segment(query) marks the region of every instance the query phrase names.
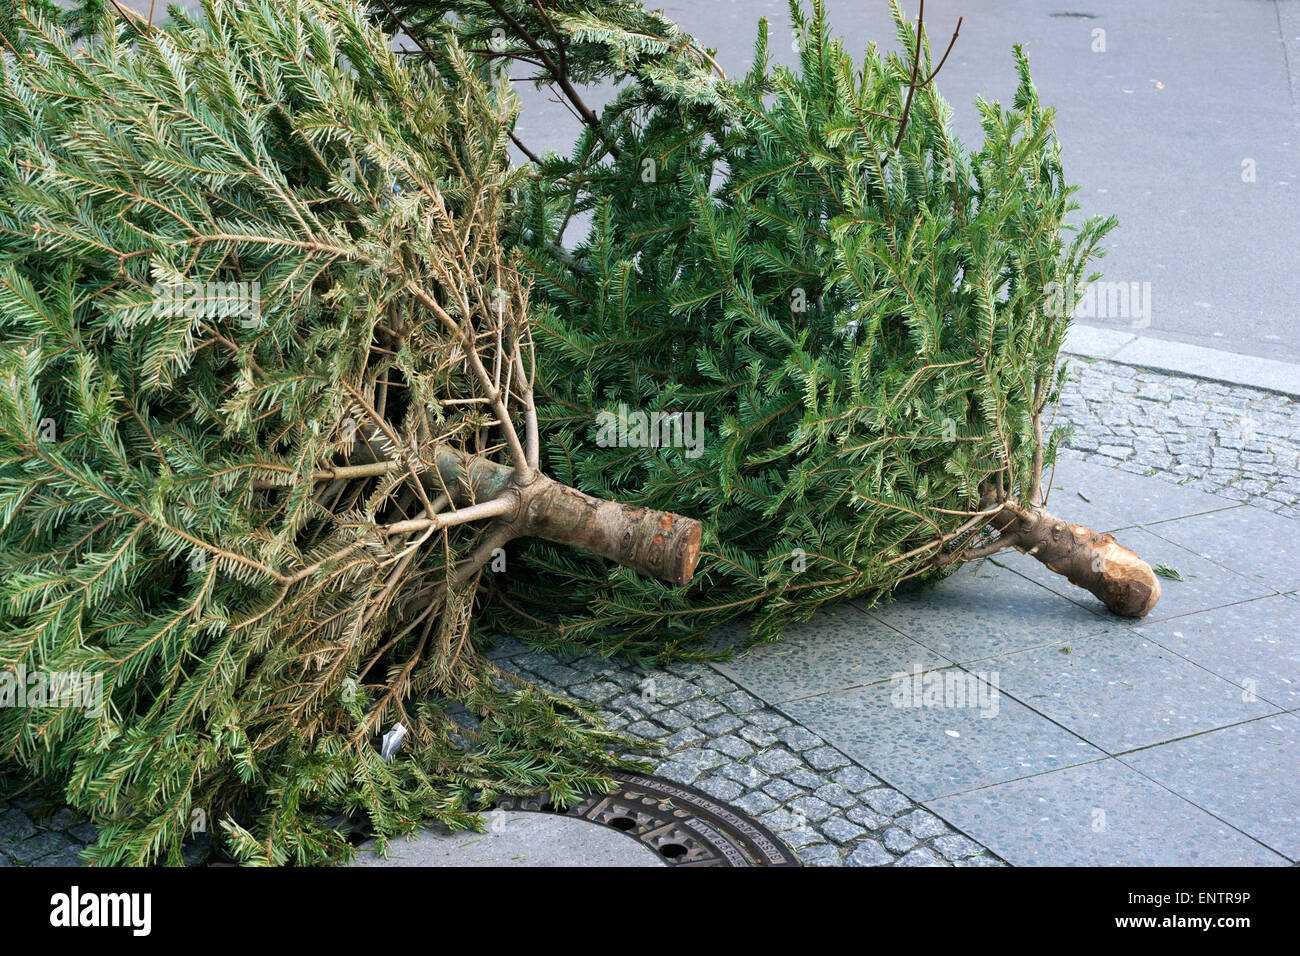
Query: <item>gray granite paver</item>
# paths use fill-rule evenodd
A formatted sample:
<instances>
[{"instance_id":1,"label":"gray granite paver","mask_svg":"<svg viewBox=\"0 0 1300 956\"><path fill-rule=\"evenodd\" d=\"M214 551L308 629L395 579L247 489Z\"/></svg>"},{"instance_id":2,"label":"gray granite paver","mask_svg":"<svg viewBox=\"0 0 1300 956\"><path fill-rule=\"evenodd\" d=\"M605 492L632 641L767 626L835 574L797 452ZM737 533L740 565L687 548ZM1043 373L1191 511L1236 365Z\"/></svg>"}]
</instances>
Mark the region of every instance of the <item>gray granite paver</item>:
<instances>
[{"instance_id":1,"label":"gray granite paver","mask_svg":"<svg viewBox=\"0 0 1300 956\"><path fill-rule=\"evenodd\" d=\"M651 672L637 682L636 686L643 700L653 701L662 706L674 706L698 698L703 690L691 682L665 672Z\"/></svg>"},{"instance_id":2,"label":"gray granite paver","mask_svg":"<svg viewBox=\"0 0 1300 956\"><path fill-rule=\"evenodd\" d=\"M798 855L803 863L808 866L843 866L843 860L840 852L834 847L827 844L815 844L798 850Z\"/></svg>"},{"instance_id":3,"label":"gray granite paver","mask_svg":"<svg viewBox=\"0 0 1300 956\"><path fill-rule=\"evenodd\" d=\"M825 845L825 838L820 834L806 825L802 825L788 830L779 831L780 838L789 846L797 850L810 847L814 845Z\"/></svg>"},{"instance_id":4,"label":"gray granite paver","mask_svg":"<svg viewBox=\"0 0 1300 956\"><path fill-rule=\"evenodd\" d=\"M892 603L874 606L869 614L955 663L966 663L1067 639L1078 639L1117 627L1114 622L1101 619L1070 597L1065 597L991 561L967 565L926 591L900 593ZM899 672L912 672L914 663L899 668ZM1092 598L1085 592L1079 591L1083 600ZM931 669L918 659L922 671Z\"/></svg>"},{"instance_id":5,"label":"gray granite paver","mask_svg":"<svg viewBox=\"0 0 1300 956\"><path fill-rule=\"evenodd\" d=\"M960 859L953 861L953 867L1000 867L1006 864L992 855L982 854L981 855Z\"/></svg>"},{"instance_id":6,"label":"gray granite paver","mask_svg":"<svg viewBox=\"0 0 1300 956\"><path fill-rule=\"evenodd\" d=\"M1240 687L1143 638L1137 631L1093 638L1009 655L986 663L999 674L1002 690L1064 728L1111 754L1115 754L1265 715L1279 708L1262 700L1250 700Z\"/></svg>"},{"instance_id":7,"label":"gray granite paver","mask_svg":"<svg viewBox=\"0 0 1300 956\"><path fill-rule=\"evenodd\" d=\"M820 775L809 771L806 767L800 766L783 774L784 778L794 785L807 790L815 790L821 788L825 783L825 779Z\"/></svg>"},{"instance_id":8,"label":"gray granite paver","mask_svg":"<svg viewBox=\"0 0 1300 956\"><path fill-rule=\"evenodd\" d=\"M917 845L917 839L909 833L898 827L891 827L883 833L883 844L892 852L898 854L905 854Z\"/></svg>"},{"instance_id":9,"label":"gray granite paver","mask_svg":"<svg viewBox=\"0 0 1300 956\"><path fill-rule=\"evenodd\" d=\"M946 858L953 861L981 854L985 850L976 842L966 837L954 834L939 837L933 841L932 846Z\"/></svg>"},{"instance_id":10,"label":"gray granite paver","mask_svg":"<svg viewBox=\"0 0 1300 956\"><path fill-rule=\"evenodd\" d=\"M751 726L746 726L738 732L740 737L757 747L765 750L778 742L776 737L772 734L760 728Z\"/></svg>"},{"instance_id":11,"label":"gray granite paver","mask_svg":"<svg viewBox=\"0 0 1300 956\"><path fill-rule=\"evenodd\" d=\"M772 830L778 832L789 831L805 825L805 820L798 814L784 807L778 807L760 815L758 821Z\"/></svg>"},{"instance_id":12,"label":"gray granite paver","mask_svg":"<svg viewBox=\"0 0 1300 956\"><path fill-rule=\"evenodd\" d=\"M864 806L857 806L849 809L845 815L845 819L858 824L869 830L879 830L888 824L889 818L887 814L878 813ZM905 803L910 805L910 801L902 798Z\"/></svg>"},{"instance_id":13,"label":"gray granite paver","mask_svg":"<svg viewBox=\"0 0 1300 956\"><path fill-rule=\"evenodd\" d=\"M655 724L648 721L638 721L629 725L628 730L631 733L641 738L654 740L667 736L669 731Z\"/></svg>"},{"instance_id":14,"label":"gray granite paver","mask_svg":"<svg viewBox=\"0 0 1300 956\"><path fill-rule=\"evenodd\" d=\"M897 791L887 787L883 787L868 791L861 795L863 802L878 814L889 816L895 814L912 807L912 802L906 797Z\"/></svg>"},{"instance_id":15,"label":"gray granite paver","mask_svg":"<svg viewBox=\"0 0 1300 956\"><path fill-rule=\"evenodd\" d=\"M914 837L918 839L924 839L941 836L948 833L948 827L939 818L923 810L916 810L898 817L896 822Z\"/></svg>"},{"instance_id":16,"label":"gray granite paver","mask_svg":"<svg viewBox=\"0 0 1300 956\"><path fill-rule=\"evenodd\" d=\"M38 859L34 864L43 867L80 867L86 865L81 855L81 845L65 839L63 846L51 853Z\"/></svg>"},{"instance_id":17,"label":"gray granite paver","mask_svg":"<svg viewBox=\"0 0 1300 956\"><path fill-rule=\"evenodd\" d=\"M678 713L699 721L714 717L725 712L724 708L714 701L701 698L684 703L677 708Z\"/></svg>"},{"instance_id":18,"label":"gray granite paver","mask_svg":"<svg viewBox=\"0 0 1300 956\"><path fill-rule=\"evenodd\" d=\"M1130 399L1123 386L1135 378L1134 369L1113 362L1072 360L1057 415L1057 422L1069 422L1075 430L1066 442L1075 454L1089 454L1089 462L1154 477L1166 487L1182 483L1229 500L1243 501L1292 518L1300 518L1300 402L1294 397L1180 376L1138 371L1155 383L1168 386L1175 399L1168 404ZM1122 462L1095 453L1104 445L1132 451ZM1164 450L1164 455L1138 452L1139 446ZM1130 517L1129 521L1155 520L1141 514ZM1159 497L1154 487L1142 494ZM1061 515L1067 517L1065 505L1059 505Z\"/></svg>"},{"instance_id":19,"label":"gray granite paver","mask_svg":"<svg viewBox=\"0 0 1300 956\"><path fill-rule=\"evenodd\" d=\"M805 752L805 756L811 766L818 770L828 771L840 768L849 763L848 759L836 748L826 746Z\"/></svg>"},{"instance_id":20,"label":"gray granite paver","mask_svg":"<svg viewBox=\"0 0 1300 956\"><path fill-rule=\"evenodd\" d=\"M731 713L743 715L761 709L764 705L761 700L744 691L736 691L719 697L719 702L725 706Z\"/></svg>"},{"instance_id":21,"label":"gray granite paver","mask_svg":"<svg viewBox=\"0 0 1300 956\"><path fill-rule=\"evenodd\" d=\"M784 704L787 712L828 739L848 756L870 765L881 778L916 798L923 800L1102 757L1102 751L1008 696L995 697L997 707L897 706L889 685L874 685ZM870 790L864 799L873 800Z\"/></svg>"},{"instance_id":22,"label":"gray granite paver","mask_svg":"<svg viewBox=\"0 0 1300 956\"><path fill-rule=\"evenodd\" d=\"M804 790L782 779L772 781L763 788L763 792L777 799L784 805L788 805L790 801L805 794Z\"/></svg>"},{"instance_id":23,"label":"gray granite paver","mask_svg":"<svg viewBox=\"0 0 1300 956\"><path fill-rule=\"evenodd\" d=\"M866 834L866 830L842 817L835 816L825 820L818 826L821 832L838 844L846 844Z\"/></svg>"},{"instance_id":24,"label":"gray granite paver","mask_svg":"<svg viewBox=\"0 0 1300 956\"><path fill-rule=\"evenodd\" d=\"M746 714L745 718L748 723L761 729L771 732L789 725L790 721L785 717L770 709L755 713Z\"/></svg>"},{"instance_id":25,"label":"gray granite paver","mask_svg":"<svg viewBox=\"0 0 1300 956\"><path fill-rule=\"evenodd\" d=\"M759 754L751 760L752 764L764 772L771 774L780 774L800 766L804 763L791 752L780 748L773 748Z\"/></svg>"},{"instance_id":26,"label":"gray granite paver","mask_svg":"<svg viewBox=\"0 0 1300 956\"><path fill-rule=\"evenodd\" d=\"M814 791L814 796L836 807L843 808L853 805L856 801L853 795L838 783L830 783L822 786Z\"/></svg>"},{"instance_id":27,"label":"gray granite paver","mask_svg":"<svg viewBox=\"0 0 1300 956\"><path fill-rule=\"evenodd\" d=\"M894 858L877 840L860 840L845 859L846 864L852 866L877 866L888 865L894 863Z\"/></svg>"},{"instance_id":28,"label":"gray granite paver","mask_svg":"<svg viewBox=\"0 0 1300 956\"><path fill-rule=\"evenodd\" d=\"M1226 866L1287 865L1286 859L1113 758L1085 765L1070 767L928 802L926 806L1013 865L1049 865L1067 861L1074 865L1211 865Z\"/></svg>"},{"instance_id":29,"label":"gray granite paver","mask_svg":"<svg viewBox=\"0 0 1300 956\"><path fill-rule=\"evenodd\" d=\"M1146 526L1147 530L1205 558L1277 591L1289 591L1300 587L1300 520L1279 515L1248 504L1230 509Z\"/></svg>"},{"instance_id":30,"label":"gray granite paver","mask_svg":"<svg viewBox=\"0 0 1300 956\"><path fill-rule=\"evenodd\" d=\"M728 713L703 722L699 724L699 729L711 737L729 734L745 724L743 720L733 714Z\"/></svg>"},{"instance_id":31,"label":"gray granite paver","mask_svg":"<svg viewBox=\"0 0 1300 956\"><path fill-rule=\"evenodd\" d=\"M683 730L689 728L696 731L696 721L688 715L673 709L665 709L655 714L655 722L675 731Z\"/></svg>"},{"instance_id":32,"label":"gray granite paver","mask_svg":"<svg viewBox=\"0 0 1300 956\"><path fill-rule=\"evenodd\" d=\"M801 726L791 726L777 731L776 736L792 750L801 751L823 746L825 742L821 738Z\"/></svg>"},{"instance_id":33,"label":"gray granite paver","mask_svg":"<svg viewBox=\"0 0 1300 956\"><path fill-rule=\"evenodd\" d=\"M1300 765L1300 715L1280 714L1145 749L1123 757L1121 761L1192 803L1250 835L1294 862L1300 861L1300 790L1296 785L1296 772Z\"/></svg>"},{"instance_id":34,"label":"gray granite paver","mask_svg":"<svg viewBox=\"0 0 1300 956\"><path fill-rule=\"evenodd\" d=\"M711 743L711 746L731 758L737 760L748 758L755 753L754 748L737 736L730 734L715 738Z\"/></svg>"},{"instance_id":35,"label":"gray granite paver","mask_svg":"<svg viewBox=\"0 0 1300 956\"><path fill-rule=\"evenodd\" d=\"M570 693L579 698L597 704L603 704L620 695L623 689L615 683L605 680L599 680L577 685L570 689Z\"/></svg>"},{"instance_id":36,"label":"gray granite paver","mask_svg":"<svg viewBox=\"0 0 1300 956\"><path fill-rule=\"evenodd\" d=\"M790 801L789 807L812 822L819 822L826 819L834 814L836 808L813 796L801 796Z\"/></svg>"},{"instance_id":37,"label":"gray granite paver","mask_svg":"<svg viewBox=\"0 0 1300 956\"><path fill-rule=\"evenodd\" d=\"M98 829L88 821L78 823L75 827L68 828L66 832L78 842L84 845L91 843L97 838Z\"/></svg>"},{"instance_id":38,"label":"gray granite paver","mask_svg":"<svg viewBox=\"0 0 1300 956\"><path fill-rule=\"evenodd\" d=\"M909 867L941 867L947 865L941 857L928 848L921 847L908 852L893 865Z\"/></svg>"},{"instance_id":39,"label":"gray granite paver","mask_svg":"<svg viewBox=\"0 0 1300 956\"><path fill-rule=\"evenodd\" d=\"M863 612L852 602L822 610L809 621L786 628L786 636L778 643L761 644L717 666L724 673L770 703L814 695L829 691L888 679L894 673L920 663L923 667L941 666L948 661L928 649L906 639Z\"/></svg>"},{"instance_id":40,"label":"gray granite paver","mask_svg":"<svg viewBox=\"0 0 1300 956\"><path fill-rule=\"evenodd\" d=\"M721 772L736 781L749 790L760 789L771 782L771 777L756 768L746 763L732 762L723 767Z\"/></svg>"},{"instance_id":41,"label":"gray granite paver","mask_svg":"<svg viewBox=\"0 0 1300 956\"><path fill-rule=\"evenodd\" d=\"M1099 532L1111 532L1134 525L1195 515L1238 506L1236 502L1191 487L1172 486L1167 482L1154 482L1114 467L1114 463L1104 464L1070 454L1060 456L1053 472L1049 470L1044 479L1049 491L1047 506L1054 514Z\"/></svg>"},{"instance_id":42,"label":"gray granite paver","mask_svg":"<svg viewBox=\"0 0 1300 956\"><path fill-rule=\"evenodd\" d=\"M1300 630L1296 621L1300 615L1294 601L1285 596L1272 596L1159 622L1141 624L1134 631L1155 643L1242 687L1251 693L1286 710L1300 708Z\"/></svg>"},{"instance_id":43,"label":"gray granite paver","mask_svg":"<svg viewBox=\"0 0 1300 956\"><path fill-rule=\"evenodd\" d=\"M869 788L880 785L880 781L870 773L857 766L849 766L836 771L832 776L832 780L843 787L851 793L858 793Z\"/></svg>"},{"instance_id":44,"label":"gray granite paver","mask_svg":"<svg viewBox=\"0 0 1300 956\"><path fill-rule=\"evenodd\" d=\"M687 727L676 732L663 741L665 749L671 751L692 747L706 739L704 734L692 727Z\"/></svg>"},{"instance_id":45,"label":"gray granite paver","mask_svg":"<svg viewBox=\"0 0 1300 956\"><path fill-rule=\"evenodd\" d=\"M771 797L763 793L750 793L733 801L734 805L751 816L756 817L780 807L779 803Z\"/></svg>"},{"instance_id":46,"label":"gray granite paver","mask_svg":"<svg viewBox=\"0 0 1300 956\"><path fill-rule=\"evenodd\" d=\"M731 802L743 795L744 789L739 783L724 777L714 776L696 781L695 786L702 791L724 802Z\"/></svg>"},{"instance_id":47,"label":"gray granite paver","mask_svg":"<svg viewBox=\"0 0 1300 956\"><path fill-rule=\"evenodd\" d=\"M57 852L68 849L71 845L69 838L65 835L56 831L40 831L24 840L9 844L5 849L6 854L15 862L21 864L30 864Z\"/></svg>"},{"instance_id":48,"label":"gray granite paver","mask_svg":"<svg viewBox=\"0 0 1300 956\"><path fill-rule=\"evenodd\" d=\"M23 810L14 807L0 815L0 847L26 840L37 832L34 824Z\"/></svg>"}]
</instances>

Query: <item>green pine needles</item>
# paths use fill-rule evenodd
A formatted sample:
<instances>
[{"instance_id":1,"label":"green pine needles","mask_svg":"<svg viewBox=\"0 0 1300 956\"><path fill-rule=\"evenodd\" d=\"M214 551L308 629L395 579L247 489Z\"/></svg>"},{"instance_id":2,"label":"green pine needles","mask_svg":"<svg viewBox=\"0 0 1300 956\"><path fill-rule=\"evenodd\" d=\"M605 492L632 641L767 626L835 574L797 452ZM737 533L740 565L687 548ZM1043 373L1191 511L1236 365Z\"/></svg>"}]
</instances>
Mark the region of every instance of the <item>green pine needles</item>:
<instances>
[{"instance_id":1,"label":"green pine needles","mask_svg":"<svg viewBox=\"0 0 1300 956\"><path fill-rule=\"evenodd\" d=\"M456 828L474 825L473 807L499 791L548 791L562 801L604 786L613 736L598 729L584 710L502 676L475 651L468 634L482 566L508 538L499 524L519 503L512 482L539 488L526 285L499 240L522 174L505 155L515 107L507 87L485 85L450 37L440 37L438 64L405 64L359 6L342 0L208 0L201 20L157 28L106 20L83 50L46 19L19 19L22 36L7 34L0 83L0 689L0 754L32 777L56 784L102 827L90 859L101 864L179 861L183 838L205 820L245 862L310 862L346 854L347 840L323 820L338 809L368 814L382 836L433 816ZM407 731L393 760L380 758L379 737L400 722Z\"/></svg>"},{"instance_id":2,"label":"green pine needles","mask_svg":"<svg viewBox=\"0 0 1300 956\"><path fill-rule=\"evenodd\" d=\"M94 863L178 862L195 820L211 824L226 850L244 863L314 863L349 853L335 813L367 814L382 838L431 818L468 828L497 794L547 791L557 804L605 787L623 741L585 709L503 675L475 648L475 625L498 624L542 645L681 655L703 631L748 615L760 640L846 597L873 601L1008 547L1029 552L1122 614L1145 615L1159 597L1159 580L1132 551L1045 511L1044 478L1062 433L1049 420L1064 377L1057 357L1077 292L1113 218L1066 224L1074 208L1051 122L1017 48L1014 103L979 103L986 141L973 153L954 139L923 30L894 9L902 52L851 57L830 31L822 4L791 8L800 57L794 70L771 66L764 22L747 76L726 79L708 50L633 0L223 0L159 29L125 13L73 21L84 45L47 17L44 3L0 6L0 761L53 786L101 826ZM518 136L507 70L551 85L586 125L570 156L537 156ZM581 89L605 81L617 89L599 113L584 102ZM391 30L416 38L414 56L392 51ZM531 163L511 168L512 138Z\"/></svg>"},{"instance_id":3,"label":"green pine needles","mask_svg":"<svg viewBox=\"0 0 1300 956\"><path fill-rule=\"evenodd\" d=\"M902 53L885 56L873 44L856 60L832 34L820 1L808 16L791 4L800 62L795 70L770 66L766 25L761 26L751 73L725 82L687 38L661 27L669 42L632 52L637 4L599 3L600 27L493 0L463 27L468 35L507 34L497 56L532 56L544 79L555 84L567 50L587 61L583 71L625 84L566 159L547 157L518 237L537 282L541 414L552 472L593 493L700 516L706 528L700 571L688 588L675 589L536 543L526 557L538 575L516 579L504 626L557 627L564 640L600 639L607 647L676 646L705 629L751 613L753 634L766 639L831 600L881 600L903 581L935 581L958 564L1011 546L1030 551L1125 614L1146 613L1159 585L1133 553L1042 510L1043 477L1061 436L1044 425L1065 374L1057 361L1073 293L1091 281L1086 269L1113 218L1066 225L1072 204L1049 111L1040 104L1022 51L1014 51L1020 84L1011 107L980 101L985 143L972 154L953 137L924 34L893 7ZM584 212L594 222L585 240L569 242L565 229ZM703 449L672 434L675 422L703 427Z\"/></svg>"}]
</instances>

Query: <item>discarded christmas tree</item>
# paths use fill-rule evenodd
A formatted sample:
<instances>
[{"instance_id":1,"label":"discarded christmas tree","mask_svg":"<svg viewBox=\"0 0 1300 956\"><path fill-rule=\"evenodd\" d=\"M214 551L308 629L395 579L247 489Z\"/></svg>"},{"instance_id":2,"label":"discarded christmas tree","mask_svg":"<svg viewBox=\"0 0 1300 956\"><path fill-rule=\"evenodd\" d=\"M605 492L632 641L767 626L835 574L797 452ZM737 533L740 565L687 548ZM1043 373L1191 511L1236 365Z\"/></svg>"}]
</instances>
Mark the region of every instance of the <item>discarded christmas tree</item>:
<instances>
[{"instance_id":1,"label":"discarded christmas tree","mask_svg":"<svg viewBox=\"0 0 1300 956\"><path fill-rule=\"evenodd\" d=\"M341 0L207 0L202 18L159 29L130 17L106 21L82 51L48 20L15 19L24 36L6 36L0 98L0 396L0 693L25 695L25 706L0 708L0 751L6 764L63 787L70 804L99 822L98 863L175 861L194 821L210 822L242 860L310 862L340 853L347 841L321 818L340 809L363 811L388 835L431 817L468 827L475 803L496 793L548 790L560 801L602 786L612 738L582 709L503 676L476 652L468 635L485 566L500 571L508 540L535 534L681 585L690 580L701 536L698 522L590 497L540 474L528 282L500 240L521 177L505 154L515 109L508 86L487 86L447 35L436 35L435 64L403 62L358 6ZM468 729L446 713L459 700L481 723Z\"/></svg>"},{"instance_id":2,"label":"discarded christmas tree","mask_svg":"<svg viewBox=\"0 0 1300 956\"><path fill-rule=\"evenodd\" d=\"M465 40L486 60L531 64L537 77L562 93L587 125L570 158L540 158L541 183L515 237L537 279L541 411L551 472L589 492L697 515L706 523L700 570L689 586L672 589L544 545L530 544L524 560L541 573L517 578L508 607L535 627L567 613L559 629L569 639L607 635L611 647L674 639L752 612L755 634L768 637L827 602L855 597L878 601L904 581L934 581L966 562L1012 548L1031 554L1123 615L1144 616L1159 599L1159 582L1147 564L1113 539L1058 518L1045 509L1044 492L1062 433L1046 421L1065 378L1057 358L1070 313L1110 219L1066 226L1073 189L1064 183L1050 110L1041 107L1021 51L1014 53L1020 81L1011 109L980 101L984 146L969 154L951 133L920 19L914 26L894 7L902 53L885 56L872 44L859 63L845 53L817 2L809 19L792 4L798 69L771 68L766 24L760 29L752 72L738 81L722 80L711 56L662 17L625 0L581 4L524 0L405 0L396 11L415 32L453 9ZM582 101L579 80L619 83L617 95L599 115ZM575 244L565 231L583 213L591 214L590 234Z\"/></svg>"}]
</instances>

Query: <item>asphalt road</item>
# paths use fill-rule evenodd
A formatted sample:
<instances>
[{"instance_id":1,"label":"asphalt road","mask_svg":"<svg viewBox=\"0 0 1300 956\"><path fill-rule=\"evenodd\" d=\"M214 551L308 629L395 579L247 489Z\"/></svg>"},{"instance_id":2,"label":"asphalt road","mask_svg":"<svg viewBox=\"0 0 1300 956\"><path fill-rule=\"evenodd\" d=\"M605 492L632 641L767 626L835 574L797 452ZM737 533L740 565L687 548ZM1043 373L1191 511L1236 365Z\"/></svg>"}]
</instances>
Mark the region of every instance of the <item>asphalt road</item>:
<instances>
[{"instance_id":1,"label":"asphalt road","mask_svg":"<svg viewBox=\"0 0 1300 956\"><path fill-rule=\"evenodd\" d=\"M1082 186L1077 196L1085 214L1118 214L1102 266L1107 282L1150 283L1150 326L1134 329L1131 317L1092 317L1087 323L1250 355L1300 362L1300 11L1300 0L930 0L925 9L934 47L945 47L959 14L964 17L960 37L936 85L953 107L956 131L970 147L981 140L974 98L1010 99L1016 85L1010 47L1024 44L1042 98L1056 105L1067 179ZM757 18L769 17L774 51L793 64L792 32L785 0L662 0L663 10L710 48L730 76L750 66ZM832 23L853 50L875 40L888 49L896 46L887 0L827 0ZM534 150L567 149L576 134L576 123L548 94L521 89L525 104L519 134ZM916 0L904 0L904 7L915 16ZM132 6L147 8L149 0L132 0Z\"/></svg>"}]
</instances>

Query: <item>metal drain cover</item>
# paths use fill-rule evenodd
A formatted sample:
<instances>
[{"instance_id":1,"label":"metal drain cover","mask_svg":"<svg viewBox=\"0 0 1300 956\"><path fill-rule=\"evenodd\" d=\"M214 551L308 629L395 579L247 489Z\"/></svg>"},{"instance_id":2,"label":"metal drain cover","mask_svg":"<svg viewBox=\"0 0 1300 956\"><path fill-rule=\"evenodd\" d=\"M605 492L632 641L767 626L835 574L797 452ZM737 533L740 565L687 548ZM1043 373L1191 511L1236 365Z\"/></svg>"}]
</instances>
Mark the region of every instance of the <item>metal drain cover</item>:
<instances>
[{"instance_id":1,"label":"metal drain cover","mask_svg":"<svg viewBox=\"0 0 1300 956\"><path fill-rule=\"evenodd\" d=\"M610 774L620 783L612 793L591 796L562 812L618 830L636 838L660 855L669 865L739 867L800 865L794 854L767 829L739 811L691 787L648 775L615 771ZM526 797L504 796L496 805L506 810L561 812L550 806L545 795Z\"/></svg>"}]
</instances>

